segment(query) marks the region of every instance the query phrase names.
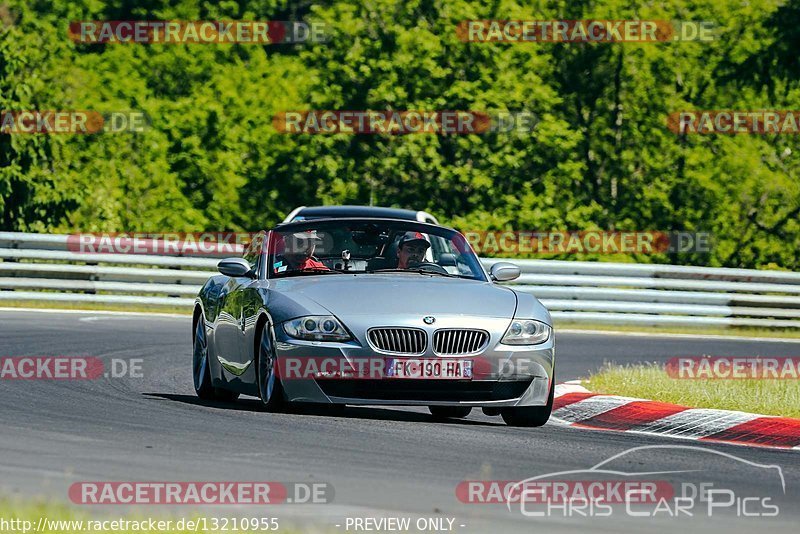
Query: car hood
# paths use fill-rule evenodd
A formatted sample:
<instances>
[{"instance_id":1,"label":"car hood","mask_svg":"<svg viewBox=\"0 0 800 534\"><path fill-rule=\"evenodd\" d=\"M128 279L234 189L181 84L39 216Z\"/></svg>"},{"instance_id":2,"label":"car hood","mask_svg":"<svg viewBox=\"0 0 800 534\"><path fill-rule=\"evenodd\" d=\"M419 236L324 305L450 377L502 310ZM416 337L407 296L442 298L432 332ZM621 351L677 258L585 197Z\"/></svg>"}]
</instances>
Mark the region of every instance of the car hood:
<instances>
[{"instance_id":1,"label":"car hood","mask_svg":"<svg viewBox=\"0 0 800 534\"><path fill-rule=\"evenodd\" d=\"M383 274L330 275L296 277L270 281L271 289L299 302L309 300L323 307L331 313L338 316L371 315L437 314L511 318L515 313L517 302L516 294L507 288L487 282L413 274Z\"/></svg>"}]
</instances>

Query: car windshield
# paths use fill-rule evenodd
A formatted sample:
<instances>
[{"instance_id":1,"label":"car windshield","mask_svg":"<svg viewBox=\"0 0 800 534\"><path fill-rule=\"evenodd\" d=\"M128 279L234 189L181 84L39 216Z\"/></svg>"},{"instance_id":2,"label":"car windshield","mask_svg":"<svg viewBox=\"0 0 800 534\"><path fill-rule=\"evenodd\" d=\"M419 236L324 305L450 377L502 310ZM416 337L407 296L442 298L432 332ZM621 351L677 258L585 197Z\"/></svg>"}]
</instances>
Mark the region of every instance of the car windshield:
<instances>
[{"instance_id":1,"label":"car windshield","mask_svg":"<svg viewBox=\"0 0 800 534\"><path fill-rule=\"evenodd\" d=\"M410 221L363 219L340 219L320 221L308 221L283 225L270 232L266 266L268 279L295 276L317 276L350 273L406 275L431 275L487 281L478 259L464 237L456 231L442 227Z\"/></svg>"}]
</instances>

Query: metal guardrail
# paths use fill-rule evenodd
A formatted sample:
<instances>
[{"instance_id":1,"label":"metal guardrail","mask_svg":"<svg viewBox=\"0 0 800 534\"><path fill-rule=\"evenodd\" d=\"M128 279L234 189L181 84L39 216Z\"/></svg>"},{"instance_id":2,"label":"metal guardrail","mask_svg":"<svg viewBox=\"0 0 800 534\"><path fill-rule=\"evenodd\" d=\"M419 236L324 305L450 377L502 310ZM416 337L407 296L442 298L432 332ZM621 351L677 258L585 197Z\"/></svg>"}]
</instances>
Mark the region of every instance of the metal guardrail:
<instances>
[{"instance_id":1,"label":"metal guardrail","mask_svg":"<svg viewBox=\"0 0 800 534\"><path fill-rule=\"evenodd\" d=\"M684 326L756 326L772 328L800 328L800 272L769 271L663 265L511 259L522 269L522 277L507 285L517 290L534 294L548 307L556 320L574 322L648 326L661 325ZM0 232L0 301L13 300L160 306L189 306L205 280L215 272L219 257L191 257L172 255L79 253L71 250L66 235ZM487 268L502 258L481 260Z\"/></svg>"}]
</instances>

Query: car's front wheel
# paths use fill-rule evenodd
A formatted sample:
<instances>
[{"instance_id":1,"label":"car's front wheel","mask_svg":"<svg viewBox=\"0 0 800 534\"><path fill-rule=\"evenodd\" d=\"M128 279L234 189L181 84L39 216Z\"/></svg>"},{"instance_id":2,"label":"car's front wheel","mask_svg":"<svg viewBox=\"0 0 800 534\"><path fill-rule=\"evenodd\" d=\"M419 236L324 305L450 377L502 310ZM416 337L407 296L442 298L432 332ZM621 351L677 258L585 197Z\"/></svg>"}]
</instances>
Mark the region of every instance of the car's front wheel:
<instances>
[{"instance_id":1,"label":"car's front wheel","mask_svg":"<svg viewBox=\"0 0 800 534\"><path fill-rule=\"evenodd\" d=\"M510 426L527 427L538 427L542 426L548 421L552 411L554 399L555 375L551 379L551 384L547 404L543 406L520 407L502 408L501 415L506 424Z\"/></svg>"},{"instance_id":2,"label":"car's front wheel","mask_svg":"<svg viewBox=\"0 0 800 534\"><path fill-rule=\"evenodd\" d=\"M438 419L455 418L462 418L466 417L470 414L472 409L471 407L453 406L429 406L429 409L433 417Z\"/></svg>"},{"instance_id":3,"label":"car's front wheel","mask_svg":"<svg viewBox=\"0 0 800 534\"><path fill-rule=\"evenodd\" d=\"M201 315L195 328L193 343L193 379L195 392L200 399L207 400L217 400L232 401L237 399L240 394L212 386L209 364L208 351L208 345L204 319Z\"/></svg>"},{"instance_id":4,"label":"car's front wheel","mask_svg":"<svg viewBox=\"0 0 800 534\"><path fill-rule=\"evenodd\" d=\"M259 345L259 349L257 355L256 377L258 384L259 397L263 408L270 411L278 408L284 403L283 390L279 375L277 361L277 354L275 348L275 341L270 325L266 322L261 331Z\"/></svg>"}]
</instances>

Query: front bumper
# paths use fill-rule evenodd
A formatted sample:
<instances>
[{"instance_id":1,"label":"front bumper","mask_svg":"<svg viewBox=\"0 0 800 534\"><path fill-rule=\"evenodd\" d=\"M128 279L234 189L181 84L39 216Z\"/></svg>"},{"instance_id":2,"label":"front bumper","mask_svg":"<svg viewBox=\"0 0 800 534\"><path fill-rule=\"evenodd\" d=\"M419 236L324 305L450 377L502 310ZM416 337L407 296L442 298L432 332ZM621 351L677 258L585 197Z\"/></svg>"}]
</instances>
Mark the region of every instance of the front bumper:
<instances>
[{"instance_id":1,"label":"front bumper","mask_svg":"<svg viewBox=\"0 0 800 534\"><path fill-rule=\"evenodd\" d=\"M315 382L329 403L363 405L473 406L480 407L531 406L542 406L547 402L549 380L544 378L533 378L525 380L505 381L471 380L473 381L399 379L378 381L356 380L340 380L328 379Z\"/></svg>"},{"instance_id":2,"label":"front bumper","mask_svg":"<svg viewBox=\"0 0 800 534\"><path fill-rule=\"evenodd\" d=\"M331 361L364 362L365 359L408 358L440 359L449 361L471 359L473 368L472 380L385 378L376 377L350 378L323 374L298 378L281 377L283 386L288 401L303 402L360 405L459 406L487 407L542 406L547 403L555 366L555 346L554 335L543 344L530 346L511 346L498 343L502 334L493 333L485 350L480 353L467 356L437 356L430 350L421 356L412 356L379 354L366 343L356 341L345 343L326 343L295 340L279 334L276 346L278 362L291 360L295 363L313 358L320 367L320 362ZM505 326L488 331L493 332L505 332ZM507 324L509 320L497 320L498 326ZM285 368L285 364L279 363L280 367Z\"/></svg>"}]
</instances>

